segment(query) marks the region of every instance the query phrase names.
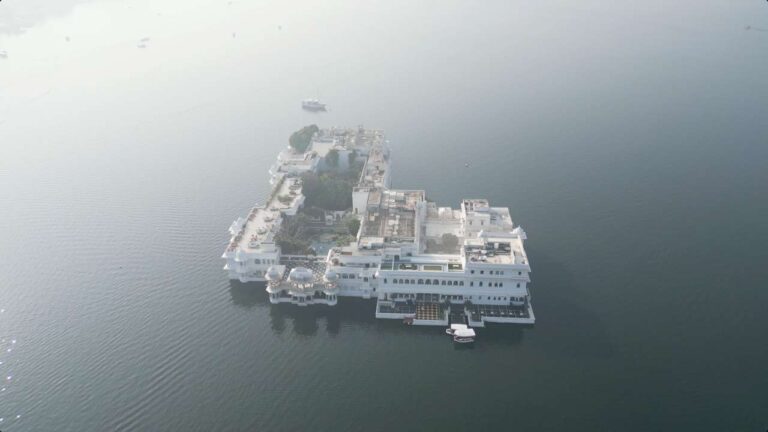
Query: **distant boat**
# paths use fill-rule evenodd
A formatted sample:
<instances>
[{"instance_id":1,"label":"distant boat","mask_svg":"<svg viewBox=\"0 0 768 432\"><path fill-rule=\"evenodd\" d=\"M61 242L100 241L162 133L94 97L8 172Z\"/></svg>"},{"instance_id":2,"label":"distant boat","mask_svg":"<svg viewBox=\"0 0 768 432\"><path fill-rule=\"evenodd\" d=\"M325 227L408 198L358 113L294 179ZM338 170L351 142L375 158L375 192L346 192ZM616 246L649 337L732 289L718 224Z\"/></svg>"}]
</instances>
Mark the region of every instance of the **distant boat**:
<instances>
[{"instance_id":1,"label":"distant boat","mask_svg":"<svg viewBox=\"0 0 768 432\"><path fill-rule=\"evenodd\" d=\"M306 99L302 101L302 108L309 111L326 111L326 104L322 103L316 99Z\"/></svg>"},{"instance_id":2,"label":"distant boat","mask_svg":"<svg viewBox=\"0 0 768 432\"><path fill-rule=\"evenodd\" d=\"M3 50L0 50L0 58L1 58L5 59L9 57L8 56L7 51Z\"/></svg>"}]
</instances>

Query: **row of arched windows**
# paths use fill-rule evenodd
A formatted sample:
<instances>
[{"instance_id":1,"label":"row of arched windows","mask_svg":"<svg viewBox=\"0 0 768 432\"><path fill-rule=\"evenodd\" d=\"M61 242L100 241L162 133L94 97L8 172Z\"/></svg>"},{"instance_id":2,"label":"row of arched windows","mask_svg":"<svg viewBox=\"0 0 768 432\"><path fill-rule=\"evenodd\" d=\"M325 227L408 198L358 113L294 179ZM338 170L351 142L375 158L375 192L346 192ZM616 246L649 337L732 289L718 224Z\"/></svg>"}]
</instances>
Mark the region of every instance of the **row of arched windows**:
<instances>
[{"instance_id":1,"label":"row of arched windows","mask_svg":"<svg viewBox=\"0 0 768 432\"><path fill-rule=\"evenodd\" d=\"M464 281L450 280L426 279L392 279L393 284L402 284L406 285L410 284L427 285L456 286L464 286ZM503 282L488 282L487 287L503 287ZM478 286L483 288L483 282L479 281ZM474 281L470 281L470 286L474 286ZM520 288L520 283L516 283L516 287ZM385 278L383 283L388 283L387 279Z\"/></svg>"},{"instance_id":2,"label":"row of arched windows","mask_svg":"<svg viewBox=\"0 0 768 432\"><path fill-rule=\"evenodd\" d=\"M425 279L393 279L392 282L394 284L407 284L430 285L455 286L464 286L464 281L452 280ZM387 279L384 279L384 283L387 283Z\"/></svg>"}]
</instances>

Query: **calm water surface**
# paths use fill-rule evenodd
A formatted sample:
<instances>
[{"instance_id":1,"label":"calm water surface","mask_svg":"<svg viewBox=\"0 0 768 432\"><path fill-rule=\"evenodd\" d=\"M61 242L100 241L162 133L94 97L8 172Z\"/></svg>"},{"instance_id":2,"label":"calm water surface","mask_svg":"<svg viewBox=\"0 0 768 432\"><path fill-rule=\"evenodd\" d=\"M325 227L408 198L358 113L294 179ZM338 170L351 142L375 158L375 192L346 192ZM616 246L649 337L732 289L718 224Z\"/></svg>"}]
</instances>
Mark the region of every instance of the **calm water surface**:
<instances>
[{"instance_id":1,"label":"calm water surface","mask_svg":"<svg viewBox=\"0 0 768 432\"><path fill-rule=\"evenodd\" d=\"M760 1L400 2L315 2L196 1L6 1L0 8L0 115L0 427L3 431L208 430L524 430L561 431L628 430L764 431L768 425L768 288L768 79L768 5ZM312 121L322 126L363 124L387 130L394 156L394 187L424 188L440 205L455 205L464 197L485 197L512 210L513 219L528 231L537 324L532 328L481 329L475 349L457 351L438 329L421 329L373 320L373 304L349 301L334 309L271 308L261 286L230 283L221 268L228 224L268 194L267 169L291 132ZM299 110L299 100L316 95L328 103L331 112L315 115Z\"/></svg>"}]
</instances>

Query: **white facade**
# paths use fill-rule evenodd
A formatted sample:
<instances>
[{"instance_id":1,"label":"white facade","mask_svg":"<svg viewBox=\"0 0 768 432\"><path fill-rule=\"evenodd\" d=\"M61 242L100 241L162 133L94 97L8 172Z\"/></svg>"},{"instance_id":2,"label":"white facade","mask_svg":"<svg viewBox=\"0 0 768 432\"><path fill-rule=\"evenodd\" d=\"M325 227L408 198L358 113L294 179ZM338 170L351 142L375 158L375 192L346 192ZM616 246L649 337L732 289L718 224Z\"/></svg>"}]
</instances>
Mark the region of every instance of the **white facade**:
<instances>
[{"instance_id":1,"label":"white facade","mask_svg":"<svg viewBox=\"0 0 768 432\"><path fill-rule=\"evenodd\" d=\"M275 189L267 205L253 209L246 220L240 219L229 229L233 235L224 257L230 278L244 281L268 281L267 291L272 303L316 304L335 305L339 296L377 299L376 317L380 318L403 319L414 325L445 325L459 319L475 328L490 323L532 324L535 320L529 288L531 268L524 247L527 236L521 226L514 227L508 208L492 207L485 199L464 199L458 209L439 207L425 199L424 191L390 189L390 156L383 136L379 131L331 129L315 137L315 144L323 155L332 147L355 148L366 160L357 186L353 191L353 212L358 215L361 225L355 242L343 247L332 248L325 258L303 257L283 257L273 240L283 218L295 215L303 203L298 176L306 166L315 171L324 164L316 151L311 156L282 153L272 171Z\"/></svg>"}]
</instances>

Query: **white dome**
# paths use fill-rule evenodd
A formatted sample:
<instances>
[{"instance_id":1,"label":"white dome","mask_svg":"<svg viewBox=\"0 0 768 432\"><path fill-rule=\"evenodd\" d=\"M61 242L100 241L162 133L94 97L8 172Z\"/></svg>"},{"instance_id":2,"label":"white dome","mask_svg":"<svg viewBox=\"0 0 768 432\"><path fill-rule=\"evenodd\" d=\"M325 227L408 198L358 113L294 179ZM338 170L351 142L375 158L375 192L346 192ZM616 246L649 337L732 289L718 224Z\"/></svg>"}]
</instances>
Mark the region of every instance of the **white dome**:
<instances>
[{"instance_id":1,"label":"white dome","mask_svg":"<svg viewBox=\"0 0 768 432\"><path fill-rule=\"evenodd\" d=\"M265 277L268 281L275 281L279 280L281 276L281 272L274 266L270 266L267 271Z\"/></svg>"},{"instance_id":2,"label":"white dome","mask_svg":"<svg viewBox=\"0 0 768 432\"><path fill-rule=\"evenodd\" d=\"M324 281L328 283L332 283L338 281L339 277L339 275L333 270L329 268L330 269L327 269L324 275Z\"/></svg>"},{"instance_id":3,"label":"white dome","mask_svg":"<svg viewBox=\"0 0 768 432\"><path fill-rule=\"evenodd\" d=\"M314 276L311 270L307 268L303 267L296 267L291 270L288 277L289 281L294 283L301 284L305 284L313 282Z\"/></svg>"}]
</instances>

